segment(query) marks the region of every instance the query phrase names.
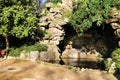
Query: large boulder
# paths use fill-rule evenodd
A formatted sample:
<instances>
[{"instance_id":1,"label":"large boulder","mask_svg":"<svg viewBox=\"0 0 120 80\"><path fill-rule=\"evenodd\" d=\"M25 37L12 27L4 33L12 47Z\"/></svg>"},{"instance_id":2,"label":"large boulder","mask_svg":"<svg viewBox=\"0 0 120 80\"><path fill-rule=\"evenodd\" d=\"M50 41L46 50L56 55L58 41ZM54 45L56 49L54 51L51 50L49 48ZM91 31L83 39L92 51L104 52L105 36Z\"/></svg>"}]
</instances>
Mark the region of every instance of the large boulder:
<instances>
[{"instance_id":1,"label":"large boulder","mask_svg":"<svg viewBox=\"0 0 120 80\"><path fill-rule=\"evenodd\" d=\"M73 48L69 50L71 51L70 52L68 56L70 58L77 58L75 59L79 58L78 55L79 53L77 49Z\"/></svg>"},{"instance_id":2,"label":"large boulder","mask_svg":"<svg viewBox=\"0 0 120 80\"><path fill-rule=\"evenodd\" d=\"M69 56L68 56L70 52L70 49L65 49L62 54L62 58L69 58Z\"/></svg>"},{"instance_id":3,"label":"large boulder","mask_svg":"<svg viewBox=\"0 0 120 80\"><path fill-rule=\"evenodd\" d=\"M44 61L48 61L48 55L46 51L42 51L41 53L40 51L40 55L39 60Z\"/></svg>"},{"instance_id":4,"label":"large boulder","mask_svg":"<svg viewBox=\"0 0 120 80\"><path fill-rule=\"evenodd\" d=\"M25 51L26 50L24 50L20 52L20 54L19 58L21 59L30 60L30 53Z\"/></svg>"},{"instance_id":5,"label":"large boulder","mask_svg":"<svg viewBox=\"0 0 120 80\"><path fill-rule=\"evenodd\" d=\"M47 51L49 61L61 60L60 59L59 56L60 58L59 48L55 45L49 45Z\"/></svg>"},{"instance_id":6,"label":"large boulder","mask_svg":"<svg viewBox=\"0 0 120 80\"><path fill-rule=\"evenodd\" d=\"M34 62L39 58L39 51L31 51L30 54L30 59L33 63Z\"/></svg>"}]
</instances>

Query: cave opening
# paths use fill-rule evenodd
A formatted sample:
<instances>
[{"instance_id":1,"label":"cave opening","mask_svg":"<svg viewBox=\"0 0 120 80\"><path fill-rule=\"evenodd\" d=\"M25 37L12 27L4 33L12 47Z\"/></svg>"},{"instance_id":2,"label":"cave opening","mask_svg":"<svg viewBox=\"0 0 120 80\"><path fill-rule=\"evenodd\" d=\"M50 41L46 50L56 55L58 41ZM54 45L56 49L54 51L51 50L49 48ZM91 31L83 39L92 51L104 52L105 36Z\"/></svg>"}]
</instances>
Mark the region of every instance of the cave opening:
<instances>
[{"instance_id":1,"label":"cave opening","mask_svg":"<svg viewBox=\"0 0 120 80\"><path fill-rule=\"evenodd\" d=\"M100 27L94 26L89 29L83 33L84 34L80 37L78 37L75 31L72 26L71 27L69 24L62 26L64 28L65 32L64 40L60 41L60 44L57 46L60 48L61 52L62 55L62 53L65 49L65 46L70 42L68 41L72 41L73 43L73 48L79 49L83 47L85 47L88 51L92 49L93 47L99 52L103 55L104 58L106 58L110 57L111 52L115 50L114 49L118 46L117 44L117 40L114 34L114 30L112 28L110 24L105 24L105 25Z\"/></svg>"},{"instance_id":2,"label":"cave opening","mask_svg":"<svg viewBox=\"0 0 120 80\"><path fill-rule=\"evenodd\" d=\"M118 48L117 41L117 40L114 34L114 28L113 30L110 24L106 24L103 26L97 27L99 26L94 26L84 32L82 36L78 37L77 34L73 28L73 27L67 24L68 25L64 25L63 27L65 31L64 41L63 39L58 46L61 51L61 56L63 51L64 53L65 49L65 46L71 41L73 42L72 47L78 50L84 47L88 52L94 48L97 51L101 54L103 59L111 57L112 50L113 52L117 46ZM77 67L81 68L85 67L83 68L88 68L97 69L104 70L105 68L104 62L103 60L101 61L96 61L98 62L95 61L87 60L87 58L83 59L79 59L75 60L70 58L68 59L61 58L60 64L68 65ZM92 65L88 65L88 63L90 64Z\"/></svg>"}]
</instances>

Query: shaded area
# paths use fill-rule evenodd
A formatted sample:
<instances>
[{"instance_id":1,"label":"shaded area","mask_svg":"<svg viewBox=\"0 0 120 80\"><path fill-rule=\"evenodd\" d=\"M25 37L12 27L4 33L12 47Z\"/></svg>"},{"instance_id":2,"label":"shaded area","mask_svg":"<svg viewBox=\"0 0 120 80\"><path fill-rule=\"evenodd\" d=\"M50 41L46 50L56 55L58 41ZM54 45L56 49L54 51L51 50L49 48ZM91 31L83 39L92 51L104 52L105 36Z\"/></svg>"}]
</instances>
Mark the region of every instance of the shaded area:
<instances>
[{"instance_id":1,"label":"shaded area","mask_svg":"<svg viewBox=\"0 0 120 80\"><path fill-rule=\"evenodd\" d=\"M90 59L86 60L88 59L81 59L75 60L77 59L72 59L68 58L70 59L61 59L59 63L62 65L71 65L69 66L79 67L81 69L82 68L86 68L93 69L106 70L104 69L105 67L104 62L102 60L100 61Z\"/></svg>"},{"instance_id":2,"label":"shaded area","mask_svg":"<svg viewBox=\"0 0 120 80\"><path fill-rule=\"evenodd\" d=\"M114 30L112 28L110 24L106 24L103 26L99 27L95 26L95 25L86 31L84 33L82 36L78 37L76 33L73 28L74 27L72 27L69 25L64 25L63 27L65 31L65 36L63 41L61 41L58 47L60 48L61 52L61 53L65 50L65 46L70 42L68 41L72 41L73 42L73 46L72 44L73 48L79 49L78 50L84 47L88 51L95 49L97 51L101 54L102 54L104 58L106 58L110 57L111 52L118 46L117 41L117 40L114 34Z\"/></svg>"},{"instance_id":3,"label":"shaded area","mask_svg":"<svg viewBox=\"0 0 120 80\"><path fill-rule=\"evenodd\" d=\"M106 24L105 26L104 24L103 31L103 39L108 49L108 54L104 57L110 57L111 53L114 51L117 46L118 48L118 42L116 36L115 38L114 30L113 30L111 25L110 24Z\"/></svg>"},{"instance_id":4,"label":"shaded area","mask_svg":"<svg viewBox=\"0 0 120 80\"><path fill-rule=\"evenodd\" d=\"M65 50L65 46L66 46L69 40L69 38L71 38L75 36L76 34L75 29L74 31L73 27L68 24L62 26L65 32L64 40L60 41L60 44L58 46L61 52L61 53Z\"/></svg>"},{"instance_id":5,"label":"shaded area","mask_svg":"<svg viewBox=\"0 0 120 80\"><path fill-rule=\"evenodd\" d=\"M65 32L65 36L63 41L61 41L58 47L60 48L61 52L61 53L65 50L65 46L70 42L68 41L73 41L73 46L72 44L73 48L80 50L78 49L82 49L80 48L84 47L88 53L89 51L94 49L100 53L101 55L102 53L102 57L105 58L109 58L111 54L118 45L117 42L117 40L114 34L114 30L112 28L110 24L106 24L99 27L98 27L95 25L86 31L84 33L82 36L78 37L76 33L73 28L72 26L71 28L71 26L67 24L68 25L61 26L64 28ZM67 59L65 60L61 59L59 63L63 65L70 65L82 68L82 67L84 68L88 68L97 69L104 70L105 68L104 62L102 61L91 61L84 59L85 60L80 59L75 61L73 60Z\"/></svg>"}]
</instances>

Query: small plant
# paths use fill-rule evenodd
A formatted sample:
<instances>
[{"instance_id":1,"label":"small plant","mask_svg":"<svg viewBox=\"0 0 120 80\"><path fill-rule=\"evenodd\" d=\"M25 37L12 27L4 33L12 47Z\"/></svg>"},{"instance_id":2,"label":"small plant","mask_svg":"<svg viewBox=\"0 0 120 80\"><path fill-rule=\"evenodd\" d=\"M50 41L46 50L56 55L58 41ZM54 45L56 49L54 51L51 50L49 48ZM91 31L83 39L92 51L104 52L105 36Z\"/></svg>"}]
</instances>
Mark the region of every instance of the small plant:
<instances>
[{"instance_id":1,"label":"small plant","mask_svg":"<svg viewBox=\"0 0 120 80\"><path fill-rule=\"evenodd\" d=\"M78 68L73 66L67 66L67 68L71 70L76 70L74 71L78 70Z\"/></svg>"},{"instance_id":2,"label":"small plant","mask_svg":"<svg viewBox=\"0 0 120 80\"><path fill-rule=\"evenodd\" d=\"M113 62L114 61L110 60L106 59L108 60L104 60L105 70L108 71L110 67Z\"/></svg>"},{"instance_id":3,"label":"small plant","mask_svg":"<svg viewBox=\"0 0 120 80\"><path fill-rule=\"evenodd\" d=\"M120 61L120 48L116 48L112 53L111 56L115 62L116 60L119 61Z\"/></svg>"},{"instance_id":4,"label":"small plant","mask_svg":"<svg viewBox=\"0 0 120 80\"><path fill-rule=\"evenodd\" d=\"M68 10L64 10L62 11L63 13L62 18L70 18L72 14L72 12Z\"/></svg>"},{"instance_id":5,"label":"small plant","mask_svg":"<svg viewBox=\"0 0 120 80\"><path fill-rule=\"evenodd\" d=\"M52 6L52 8L60 8L62 6L58 5L58 3L54 3Z\"/></svg>"},{"instance_id":6,"label":"small plant","mask_svg":"<svg viewBox=\"0 0 120 80\"><path fill-rule=\"evenodd\" d=\"M119 73L120 71L120 48L117 48L112 52L111 56L113 60L115 63L116 67L118 70Z\"/></svg>"}]
</instances>

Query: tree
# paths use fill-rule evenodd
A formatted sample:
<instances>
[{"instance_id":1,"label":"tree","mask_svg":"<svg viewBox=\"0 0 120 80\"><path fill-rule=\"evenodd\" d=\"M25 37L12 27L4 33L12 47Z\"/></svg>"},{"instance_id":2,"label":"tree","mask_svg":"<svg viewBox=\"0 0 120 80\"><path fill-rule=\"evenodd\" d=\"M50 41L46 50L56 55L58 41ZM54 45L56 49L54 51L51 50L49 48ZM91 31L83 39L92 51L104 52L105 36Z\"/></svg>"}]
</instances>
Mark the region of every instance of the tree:
<instances>
[{"instance_id":1,"label":"tree","mask_svg":"<svg viewBox=\"0 0 120 80\"><path fill-rule=\"evenodd\" d=\"M74 2L74 9L72 15L70 19L70 23L79 35L80 34L81 34L88 29L93 26L93 24L97 26L101 26L101 24L104 24L106 19L109 18L109 15L112 7L118 5L120 6L119 4L119 0L78 0Z\"/></svg>"},{"instance_id":2,"label":"tree","mask_svg":"<svg viewBox=\"0 0 120 80\"><path fill-rule=\"evenodd\" d=\"M14 36L19 38L23 38L34 34L35 30L39 28L38 25L38 18L36 16L36 12L34 8L35 2L34 4L34 0L0 0L0 36L1 34L4 38L5 36L6 44L6 49L8 50L10 46L9 43L9 36Z\"/></svg>"}]
</instances>

